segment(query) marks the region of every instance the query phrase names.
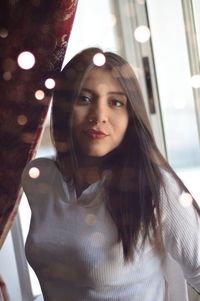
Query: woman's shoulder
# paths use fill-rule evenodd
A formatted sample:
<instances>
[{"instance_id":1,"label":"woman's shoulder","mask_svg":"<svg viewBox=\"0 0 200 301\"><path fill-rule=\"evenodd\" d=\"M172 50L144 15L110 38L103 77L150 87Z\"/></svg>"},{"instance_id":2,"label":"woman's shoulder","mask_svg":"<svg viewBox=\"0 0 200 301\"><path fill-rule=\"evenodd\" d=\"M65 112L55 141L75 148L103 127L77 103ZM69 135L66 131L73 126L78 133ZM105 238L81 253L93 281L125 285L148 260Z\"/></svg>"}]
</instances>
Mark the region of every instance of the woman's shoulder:
<instances>
[{"instance_id":1,"label":"woman's shoulder","mask_svg":"<svg viewBox=\"0 0 200 301\"><path fill-rule=\"evenodd\" d=\"M33 172L37 173L37 172L41 174L48 173L51 169L55 169L56 165L56 160L52 157L40 157L35 159L34 159L28 162L25 166L23 172L24 175L28 174L30 175L35 173Z\"/></svg>"},{"instance_id":2,"label":"woman's shoulder","mask_svg":"<svg viewBox=\"0 0 200 301\"><path fill-rule=\"evenodd\" d=\"M25 169L27 169L33 167L42 167L46 166L46 167L50 166L55 165L55 158L53 157L38 157L38 158L31 160L26 164Z\"/></svg>"},{"instance_id":3,"label":"woman's shoulder","mask_svg":"<svg viewBox=\"0 0 200 301\"><path fill-rule=\"evenodd\" d=\"M160 168L160 172L162 177L162 190L164 187L165 193L170 194L170 192L174 194L180 194L180 193L183 189L184 185L180 179L179 178L177 174L172 170L164 168Z\"/></svg>"},{"instance_id":4,"label":"woman's shoulder","mask_svg":"<svg viewBox=\"0 0 200 301\"><path fill-rule=\"evenodd\" d=\"M193 205L194 200L192 195L190 193L185 185L182 181L174 171L170 171L162 170L163 185L162 186L160 190L160 205L163 210L168 216L172 223L181 217L184 220L189 219L194 221L197 215L197 211Z\"/></svg>"},{"instance_id":5,"label":"woman's shoulder","mask_svg":"<svg viewBox=\"0 0 200 301\"><path fill-rule=\"evenodd\" d=\"M37 158L30 161L26 164L22 173L21 180L22 185L24 189L25 191L29 185L34 186L39 182L51 182L57 171L56 164L56 162L54 158L42 157L41 158Z\"/></svg>"}]
</instances>

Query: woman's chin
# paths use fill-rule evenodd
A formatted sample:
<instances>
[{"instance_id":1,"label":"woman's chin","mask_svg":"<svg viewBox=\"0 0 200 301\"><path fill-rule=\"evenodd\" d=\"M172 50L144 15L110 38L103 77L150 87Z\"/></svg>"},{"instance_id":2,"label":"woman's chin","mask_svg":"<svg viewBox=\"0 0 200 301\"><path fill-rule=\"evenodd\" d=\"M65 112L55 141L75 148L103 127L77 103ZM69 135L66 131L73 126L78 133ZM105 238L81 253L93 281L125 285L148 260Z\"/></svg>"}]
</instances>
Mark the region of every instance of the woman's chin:
<instances>
[{"instance_id":1,"label":"woman's chin","mask_svg":"<svg viewBox=\"0 0 200 301\"><path fill-rule=\"evenodd\" d=\"M81 154L89 157L95 157L100 158L106 156L110 151L111 150L104 148L106 147L87 147L80 149L79 147L79 153L83 153Z\"/></svg>"},{"instance_id":2,"label":"woman's chin","mask_svg":"<svg viewBox=\"0 0 200 301\"><path fill-rule=\"evenodd\" d=\"M110 152L95 151L87 151L89 152L84 152L85 155L89 157L90 157L100 158L105 156Z\"/></svg>"}]
</instances>

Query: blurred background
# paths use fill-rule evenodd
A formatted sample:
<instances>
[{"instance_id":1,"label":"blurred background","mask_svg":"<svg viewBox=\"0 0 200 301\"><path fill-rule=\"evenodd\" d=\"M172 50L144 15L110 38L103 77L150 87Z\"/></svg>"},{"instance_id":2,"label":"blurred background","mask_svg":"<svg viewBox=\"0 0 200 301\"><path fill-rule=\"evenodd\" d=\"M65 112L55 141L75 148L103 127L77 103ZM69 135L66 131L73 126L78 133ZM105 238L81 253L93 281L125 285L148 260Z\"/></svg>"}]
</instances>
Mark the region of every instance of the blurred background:
<instances>
[{"instance_id":1,"label":"blurred background","mask_svg":"<svg viewBox=\"0 0 200 301\"><path fill-rule=\"evenodd\" d=\"M142 88L146 106L157 143L161 151L200 205L200 189L199 185L200 173L200 0L170 0L166 1L150 0L79 0L76 15L63 65L67 63L78 51L90 46L96 46L101 48L105 51L112 51L120 54L130 62L136 73ZM27 264L24 254L24 244L28 232L30 220L30 210L25 196L23 195L20 206L19 213L8 235L0 253L0 266L10 293L11 301L29 301L36 300L37 296L41 294L39 283L31 268ZM54 155L54 150L50 138L49 130L50 124L50 110L49 110L41 143L37 157ZM189 301L195 301L200 300L194 292L189 290Z\"/></svg>"}]
</instances>

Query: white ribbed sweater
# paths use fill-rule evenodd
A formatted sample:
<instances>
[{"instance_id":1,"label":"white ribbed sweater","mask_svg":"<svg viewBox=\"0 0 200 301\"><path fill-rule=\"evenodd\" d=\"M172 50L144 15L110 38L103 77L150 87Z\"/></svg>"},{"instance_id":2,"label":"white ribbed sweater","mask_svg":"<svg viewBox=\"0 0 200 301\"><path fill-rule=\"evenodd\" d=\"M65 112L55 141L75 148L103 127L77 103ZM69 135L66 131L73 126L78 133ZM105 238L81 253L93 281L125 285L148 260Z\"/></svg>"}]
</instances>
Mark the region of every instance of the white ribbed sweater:
<instances>
[{"instance_id":1,"label":"white ribbed sweater","mask_svg":"<svg viewBox=\"0 0 200 301\"><path fill-rule=\"evenodd\" d=\"M169 301L186 301L186 289L182 274L193 287L200 292L200 221L193 207L185 208L179 203L178 198L181 193L172 177L165 172L164 176L168 189L169 203L163 192L161 200L161 206L163 230L163 235L167 254L164 258L158 255L147 240L144 249L138 252L133 263L124 266L122 247L117 241L117 233L116 228L105 206L104 179L93 184L86 189L77 200L76 193L72 181L66 182L57 168L53 160L46 158L40 158L30 162L24 170L22 178L22 185L29 202L32 213L30 228L26 244L26 255L29 262L35 271L40 283L45 301L164 301L167 293ZM40 174L36 179L31 178L28 173L31 167L39 168Z\"/></svg>"}]
</instances>

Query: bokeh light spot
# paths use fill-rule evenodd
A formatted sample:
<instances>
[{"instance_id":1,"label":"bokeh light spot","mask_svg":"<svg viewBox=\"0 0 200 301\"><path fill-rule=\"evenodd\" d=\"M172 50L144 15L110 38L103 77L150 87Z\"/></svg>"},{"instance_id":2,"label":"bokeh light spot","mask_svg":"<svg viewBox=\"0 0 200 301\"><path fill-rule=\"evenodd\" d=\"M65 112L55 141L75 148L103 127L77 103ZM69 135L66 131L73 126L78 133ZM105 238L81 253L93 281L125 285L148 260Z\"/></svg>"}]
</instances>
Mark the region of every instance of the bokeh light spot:
<instances>
[{"instance_id":1,"label":"bokeh light spot","mask_svg":"<svg viewBox=\"0 0 200 301\"><path fill-rule=\"evenodd\" d=\"M13 59L9 58L8 58L4 60L2 65L4 70L7 71L11 72L15 71L17 67L16 63Z\"/></svg>"},{"instance_id":2,"label":"bokeh light spot","mask_svg":"<svg viewBox=\"0 0 200 301\"><path fill-rule=\"evenodd\" d=\"M96 222L96 216L93 214L87 214L85 218L85 220L86 224L90 225L94 225Z\"/></svg>"},{"instance_id":3,"label":"bokeh light spot","mask_svg":"<svg viewBox=\"0 0 200 301\"><path fill-rule=\"evenodd\" d=\"M22 69L26 70L30 69L34 66L35 62L35 58L33 54L31 52L25 51L21 53L20 53L17 60L18 64Z\"/></svg>"},{"instance_id":4,"label":"bokeh light spot","mask_svg":"<svg viewBox=\"0 0 200 301\"><path fill-rule=\"evenodd\" d=\"M184 207L188 207L192 205L193 199L190 193L184 192L180 195L179 200L180 204Z\"/></svg>"},{"instance_id":5,"label":"bokeh light spot","mask_svg":"<svg viewBox=\"0 0 200 301\"><path fill-rule=\"evenodd\" d=\"M150 31L148 27L144 25L140 25L142 26L137 27L134 32L134 36L136 40L137 41L141 43L143 43L147 42L150 38Z\"/></svg>"},{"instance_id":6,"label":"bokeh light spot","mask_svg":"<svg viewBox=\"0 0 200 301\"><path fill-rule=\"evenodd\" d=\"M114 14L111 14L110 17L110 23L113 28L115 26L117 22L116 17Z\"/></svg>"},{"instance_id":7,"label":"bokeh light spot","mask_svg":"<svg viewBox=\"0 0 200 301\"><path fill-rule=\"evenodd\" d=\"M190 80L191 86L196 89L199 88L200 88L200 74L196 74L192 76Z\"/></svg>"},{"instance_id":8,"label":"bokeh light spot","mask_svg":"<svg viewBox=\"0 0 200 301\"><path fill-rule=\"evenodd\" d=\"M0 31L0 37L2 38L6 38L8 35L8 30L5 28L1 28Z\"/></svg>"},{"instance_id":9,"label":"bokeh light spot","mask_svg":"<svg viewBox=\"0 0 200 301\"><path fill-rule=\"evenodd\" d=\"M122 64L121 71L123 77L128 79L129 78L132 76L130 72L130 68L129 64L124 64L123 66Z\"/></svg>"},{"instance_id":10,"label":"bokeh light spot","mask_svg":"<svg viewBox=\"0 0 200 301\"><path fill-rule=\"evenodd\" d=\"M86 178L86 182L89 184L90 184L94 183L100 179L99 169L96 167L91 167L93 168L89 168L88 171Z\"/></svg>"},{"instance_id":11,"label":"bokeh light spot","mask_svg":"<svg viewBox=\"0 0 200 301\"><path fill-rule=\"evenodd\" d=\"M24 115L19 115L17 118L17 122L18 124L23 126L24 125L27 123L27 117Z\"/></svg>"},{"instance_id":12,"label":"bokeh light spot","mask_svg":"<svg viewBox=\"0 0 200 301\"><path fill-rule=\"evenodd\" d=\"M46 78L45 84L46 88L51 89L53 89L55 87L55 83L54 79L50 78L48 78L47 80Z\"/></svg>"},{"instance_id":13,"label":"bokeh light spot","mask_svg":"<svg viewBox=\"0 0 200 301\"><path fill-rule=\"evenodd\" d=\"M112 76L115 78L119 78L120 76L120 67L116 66L114 66L111 71Z\"/></svg>"},{"instance_id":14,"label":"bokeh light spot","mask_svg":"<svg viewBox=\"0 0 200 301\"><path fill-rule=\"evenodd\" d=\"M29 172L29 176L34 179L38 178L40 174L40 172L38 168L35 167L31 167L33 168L30 168Z\"/></svg>"},{"instance_id":15,"label":"bokeh light spot","mask_svg":"<svg viewBox=\"0 0 200 301\"><path fill-rule=\"evenodd\" d=\"M7 81L11 80L12 78L12 73L8 71L7 71L3 73L3 79Z\"/></svg>"},{"instance_id":16,"label":"bokeh light spot","mask_svg":"<svg viewBox=\"0 0 200 301\"><path fill-rule=\"evenodd\" d=\"M21 136L22 141L29 144L30 143L31 144L32 143L35 136L34 134L30 132L25 132L27 133L23 133Z\"/></svg>"},{"instance_id":17,"label":"bokeh light spot","mask_svg":"<svg viewBox=\"0 0 200 301\"><path fill-rule=\"evenodd\" d=\"M38 100L43 100L45 98L45 94L44 91L40 90L37 90L35 93L35 98Z\"/></svg>"},{"instance_id":18,"label":"bokeh light spot","mask_svg":"<svg viewBox=\"0 0 200 301\"><path fill-rule=\"evenodd\" d=\"M105 169L102 174L102 176L106 178L107 180L111 180L112 178L112 174L113 174L111 170L109 169Z\"/></svg>"},{"instance_id":19,"label":"bokeh light spot","mask_svg":"<svg viewBox=\"0 0 200 301\"><path fill-rule=\"evenodd\" d=\"M134 72L137 79L139 80L142 75L142 70L139 68L132 65L131 66Z\"/></svg>"},{"instance_id":20,"label":"bokeh light spot","mask_svg":"<svg viewBox=\"0 0 200 301\"><path fill-rule=\"evenodd\" d=\"M106 60L105 56L101 53L96 53L93 58L93 63L97 66L103 66L105 64Z\"/></svg>"}]
</instances>

